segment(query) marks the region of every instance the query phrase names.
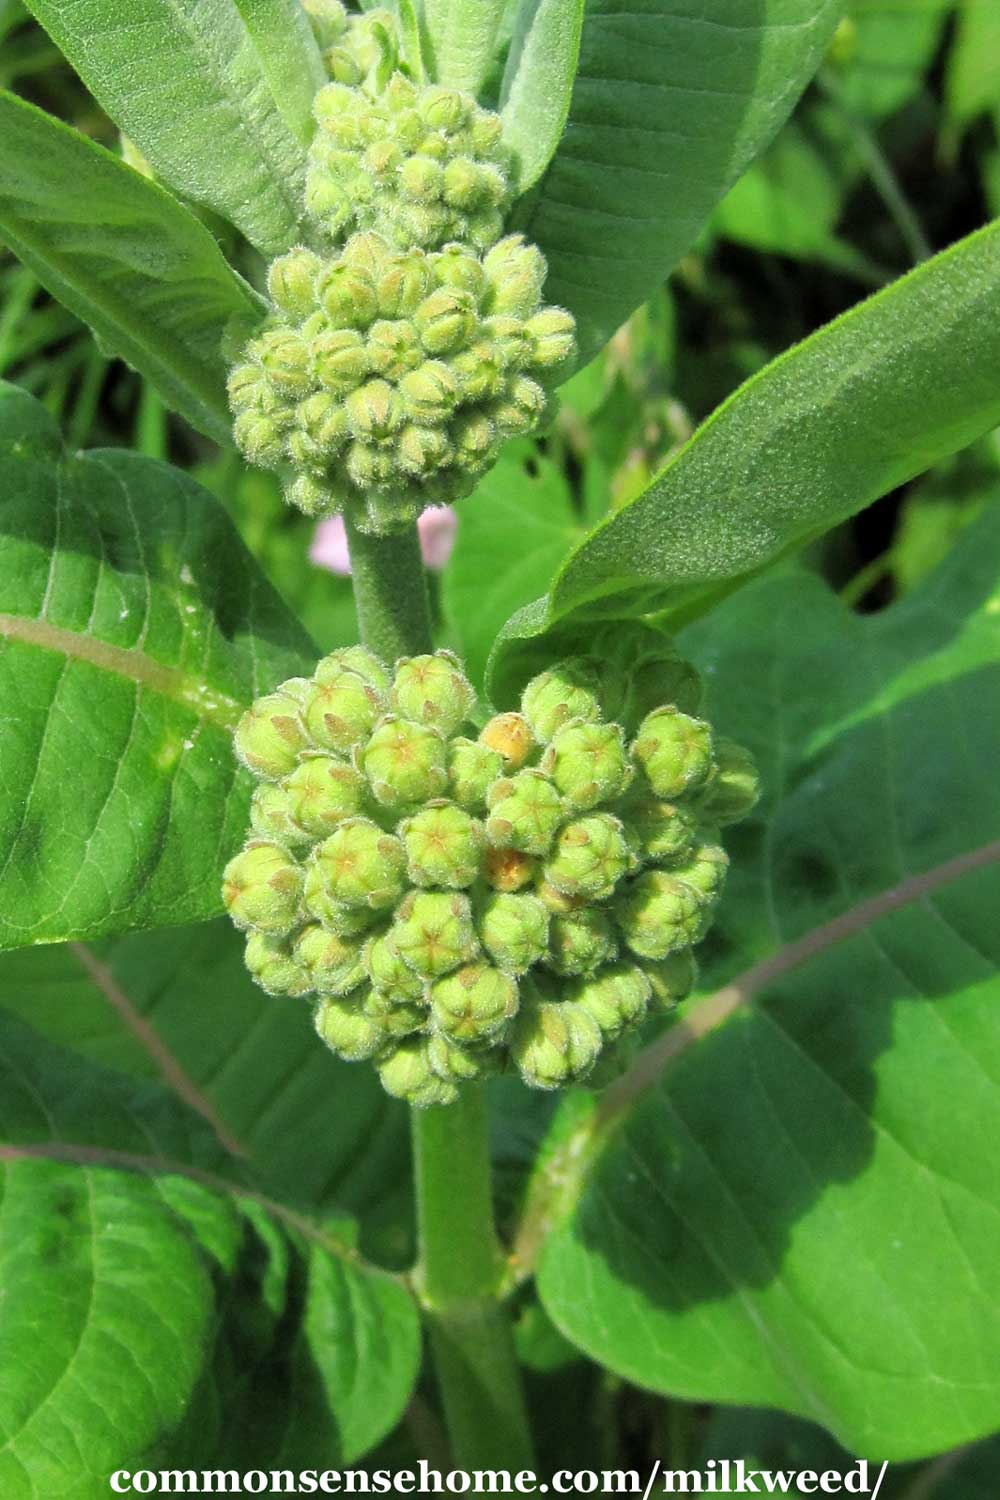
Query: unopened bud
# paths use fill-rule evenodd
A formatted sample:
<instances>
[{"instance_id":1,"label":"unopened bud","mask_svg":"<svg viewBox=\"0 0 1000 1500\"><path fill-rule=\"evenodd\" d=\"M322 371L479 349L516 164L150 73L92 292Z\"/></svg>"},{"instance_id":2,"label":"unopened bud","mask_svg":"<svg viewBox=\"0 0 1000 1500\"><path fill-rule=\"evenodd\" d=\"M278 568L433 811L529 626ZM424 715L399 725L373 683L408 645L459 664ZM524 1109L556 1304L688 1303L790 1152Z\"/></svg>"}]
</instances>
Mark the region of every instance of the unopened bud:
<instances>
[{"instance_id":1,"label":"unopened bud","mask_svg":"<svg viewBox=\"0 0 1000 1500\"><path fill-rule=\"evenodd\" d=\"M578 1004L571 1001L560 1002L535 999L522 1005L513 1026L510 1051L523 1079L529 1086L549 1090L562 1087L584 1079L599 1055L602 1044L601 1032L594 1018Z\"/></svg>"},{"instance_id":2,"label":"unopened bud","mask_svg":"<svg viewBox=\"0 0 1000 1500\"><path fill-rule=\"evenodd\" d=\"M509 772L517 771L526 764L537 748L537 743L527 719L520 713L508 712L494 716L482 729L479 736L480 743L500 755L505 770Z\"/></svg>"},{"instance_id":3,"label":"unopened bud","mask_svg":"<svg viewBox=\"0 0 1000 1500\"><path fill-rule=\"evenodd\" d=\"M309 739L296 702L280 690L259 699L241 717L234 732L234 746L238 757L247 769L261 777L278 779L294 769L301 751L309 748Z\"/></svg>"},{"instance_id":4,"label":"unopened bud","mask_svg":"<svg viewBox=\"0 0 1000 1500\"><path fill-rule=\"evenodd\" d=\"M339 395L350 393L368 374L368 356L362 335L353 328L336 328L319 335L312 341L311 350L316 377L323 387Z\"/></svg>"},{"instance_id":5,"label":"unopened bud","mask_svg":"<svg viewBox=\"0 0 1000 1500\"><path fill-rule=\"evenodd\" d=\"M609 896L628 867L629 861L628 849L622 825L618 819L607 813L592 813L567 824L559 833L550 856L544 867L544 877L550 885L570 896L585 896L592 900L602 900Z\"/></svg>"},{"instance_id":6,"label":"unopened bud","mask_svg":"<svg viewBox=\"0 0 1000 1500\"><path fill-rule=\"evenodd\" d=\"M443 801L429 804L399 825L399 834L405 848L409 875L414 884L424 887L464 888L470 886L477 877L485 839L482 825L454 804Z\"/></svg>"},{"instance_id":7,"label":"unopened bud","mask_svg":"<svg viewBox=\"0 0 1000 1500\"><path fill-rule=\"evenodd\" d=\"M318 1035L337 1055L346 1061L363 1061L376 1056L386 1044L386 1035L378 1019L367 1015L362 1008L359 994L343 998L325 996L315 1010L314 1023Z\"/></svg>"},{"instance_id":8,"label":"unopened bud","mask_svg":"<svg viewBox=\"0 0 1000 1500\"><path fill-rule=\"evenodd\" d=\"M599 677L594 666L585 658L572 658L555 665L532 679L525 688L522 697L522 711L537 738L547 744L559 729L571 720L598 721L601 717Z\"/></svg>"},{"instance_id":9,"label":"unopened bud","mask_svg":"<svg viewBox=\"0 0 1000 1500\"><path fill-rule=\"evenodd\" d=\"M502 1037L517 1010L518 1002L518 986L509 974L485 964L475 963L461 967L436 982L431 989L431 1018L436 1029L451 1040L466 1045L476 1044L489 1045Z\"/></svg>"},{"instance_id":10,"label":"unopened bud","mask_svg":"<svg viewBox=\"0 0 1000 1500\"><path fill-rule=\"evenodd\" d=\"M529 854L545 855L551 847L558 828L566 817L558 791L539 770L524 769L511 778L500 778L490 786L487 798L489 813L485 829L490 842L499 847L510 847Z\"/></svg>"},{"instance_id":11,"label":"unopened bud","mask_svg":"<svg viewBox=\"0 0 1000 1500\"><path fill-rule=\"evenodd\" d=\"M270 414L254 411L244 411L236 416L233 429L236 445L249 461L261 467L268 468L277 467L284 455L284 434L281 426Z\"/></svg>"},{"instance_id":12,"label":"unopened bud","mask_svg":"<svg viewBox=\"0 0 1000 1500\"><path fill-rule=\"evenodd\" d=\"M261 366L273 386L285 395L295 398L308 394L311 385L309 348L299 334L290 329L278 328L262 333L256 342L256 353Z\"/></svg>"},{"instance_id":13,"label":"unopened bud","mask_svg":"<svg viewBox=\"0 0 1000 1500\"><path fill-rule=\"evenodd\" d=\"M391 930L391 941L398 953L415 973L429 981L438 978L475 956L476 944L469 901L463 894L412 890L398 906Z\"/></svg>"},{"instance_id":14,"label":"unopened bud","mask_svg":"<svg viewBox=\"0 0 1000 1500\"><path fill-rule=\"evenodd\" d=\"M570 810L585 811L620 795L627 785L632 773L626 753L623 730L616 724L571 721L554 735L542 760L542 769L552 780Z\"/></svg>"},{"instance_id":15,"label":"unopened bud","mask_svg":"<svg viewBox=\"0 0 1000 1500\"><path fill-rule=\"evenodd\" d=\"M295 823L315 839L326 837L343 821L363 811L366 790L364 780L354 767L345 762L326 755L310 754L303 759L284 784Z\"/></svg>"},{"instance_id":16,"label":"unopened bud","mask_svg":"<svg viewBox=\"0 0 1000 1500\"><path fill-rule=\"evenodd\" d=\"M377 293L379 312L383 317L393 319L410 319L430 291L432 283L431 267L426 256L418 251L394 256L386 265L377 283ZM434 163L426 162L428 169L434 169Z\"/></svg>"},{"instance_id":17,"label":"unopened bud","mask_svg":"<svg viewBox=\"0 0 1000 1500\"><path fill-rule=\"evenodd\" d=\"M295 940L293 950L295 959L310 978L310 988L321 994L343 995L356 988L366 978L361 962L360 942L356 939L346 939L328 931L320 925L310 924L304 928Z\"/></svg>"},{"instance_id":18,"label":"unopened bud","mask_svg":"<svg viewBox=\"0 0 1000 1500\"><path fill-rule=\"evenodd\" d=\"M474 331L476 323L476 309L474 300L470 294L453 288L440 288L424 299L413 316L414 325L424 347L432 357L453 352L456 348L468 342Z\"/></svg>"},{"instance_id":19,"label":"unopened bud","mask_svg":"<svg viewBox=\"0 0 1000 1500\"><path fill-rule=\"evenodd\" d=\"M279 843L291 850L312 843L312 837L296 820L293 814L293 805L285 783L260 782L253 793L250 810L250 825L252 833L257 838Z\"/></svg>"},{"instance_id":20,"label":"unopened bud","mask_svg":"<svg viewBox=\"0 0 1000 1500\"><path fill-rule=\"evenodd\" d=\"M575 320L570 313L558 307L546 307L529 318L524 328L532 347L532 364L546 371L554 370L566 363L573 355L576 347L575 332Z\"/></svg>"},{"instance_id":21,"label":"unopened bud","mask_svg":"<svg viewBox=\"0 0 1000 1500\"><path fill-rule=\"evenodd\" d=\"M315 280L322 266L321 258L313 252L302 247L297 247L288 253L273 260L268 270L267 285L271 299L281 310L290 316L302 320L316 309L317 302Z\"/></svg>"},{"instance_id":22,"label":"unopened bud","mask_svg":"<svg viewBox=\"0 0 1000 1500\"><path fill-rule=\"evenodd\" d=\"M421 1036L404 1039L379 1065L379 1075L386 1092L418 1108L452 1104L459 1095L454 1083L438 1075L431 1066L429 1055L429 1038Z\"/></svg>"},{"instance_id":23,"label":"unopened bud","mask_svg":"<svg viewBox=\"0 0 1000 1500\"><path fill-rule=\"evenodd\" d=\"M365 970L374 989L394 1003L420 1003L425 997L425 982L405 963L386 935L377 935L368 939L363 949L362 958Z\"/></svg>"},{"instance_id":24,"label":"unopened bud","mask_svg":"<svg viewBox=\"0 0 1000 1500\"><path fill-rule=\"evenodd\" d=\"M503 762L499 753L485 745L460 736L448 742L447 753L448 794L460 807L471 813L480 814L485 810L487 789L501 773Z\"/></svg>"},{"instance_id":25,"label":"unopened bud","mask_svg":"<svg viewBox=\"0 0 1000 1500\"><path fill-rule=\"evenodd\" d=\"M396 390L385 380L375 379L368 381L353 391L346 399L345 406L351 431L357 439L367 442L382 442L398 430L404 419L404 406Z\"/></svg>"},{"instance_id":26,"label":"unopened bud","mask_svg":"<svg viewBox=\"0 0 1000 1500\"><path fill-rule=\"evenodd\" d=\"M408 373L420 367L425 357L412 323L408 320L382 320L374 323L370 331L367 347L368 362L373 372L396 384Z\"/></svg>"},{"instance_id":27,"label":"unopened bud","mask_svg":"<svg viewBox=\"0 0 1000 1500\"><path fill-rule=\"evenodd\" d=\"M311 993L312 985L311 978L294 957L291 944L287 937L278 937L258 931L252 931L248 934L244 956L247 969L256 983L268 994L299 997Z\"/></svg>"},{"instance_id":28,"label":"unopened bud","mask_svg":"<svg viewBox=\"0 0 1000 1500\"><path fill-rule=\"evenodd\" d=\"M502 969L515 975L524 973L534 963L544 957L548 944L549 915L543 903L534 894L497 892L486 899L479 914L477 929L482 944L494 962Z\"/></svg>"},{"instance_id":29,"label":"unopened bud","mask_svg":"<svg viewBox=\"0 0 1000 1500\"><path fill-rule=\"evenodd\" d=\"M662 869L647 869L623 888L615 904L615 916L627 944L632 951L643 958L664 959L673 952L693 945L702 938L711 915L711 906L702 894L685 881Z\"/></svg>"},{"instance_id":30,"label":"unopened bud","mask_svg":"<svg viewBox=\"0 0 1000 1500\"><path fill-rule=\"evenodd\" d=\"M633 964L619 963L584 981L575 992L577 1003L593 1017L606 1040L613 1041L623 1032L637 1025L644 1015L652 994L650 981L642 969Z\"/></svg>"},{"instance_id":31,"label":"unopened bud","mask_svg":"<svg viewBox=\"0 0 1000 1500\"><path fill-rule=\"evenodd\" d=\"M620 810L628 838L635 841L636 850L641 863L660 862L672 863L686 858L693 848L698 826L694 811L682 804L663 801L648 794L627 799Z\"/></svg>"},{"instance_id":32,"label":"unopened bud","mask_svg":"<svg viewBox=\"0 0 1000 1500\"><path fill-rule=\"evenodd\" d=\"M465 675L457 658L450 652L440 651L433 654L401 659L397 666L390 696L391 709L408 719L437 727L446 738L453 734L467 718L475 703L475 692Z\"/></svg>"},{"instance_id":33,"label":"unopened bud","mask_svg":"<svg viewBox=\"0 0 1000 1500\"><path fill-rule=\"evenodd\" d=\"M223 873L222 899L235 925L242 929L253 928L265 933L282 936L290 932L298 920L303 886L303 871L293 857L279 845L262 841L250 844L227 864Z\"/></svg>"},{"instance_id":34,"label":"unopened bud","mask_svg":"<svg viewBox=\"0 0 1000 1500\"><path fill-rule=\"evenodd\" d=\"M345 672L330 680L316 683L307 702L304 715L306 727L316 744L323 749L345 753L362 742L371 731L382 712L383 705L379 695L371 685L352 672Z\"/></svg>"},{"instance_id":35,"label":"unopened bud","mask_svg":"<svg viewBox=\"0 0 1000 1500\"><path fill-rule=\"evenodd\" d=\"M479 1048L471 1049L460 1046L438 1032L429 1036L427 1043L427 1054L432 1070L439 1078L452 1083L471 1081L498 1071L502 1061L502 1054L497 1050Z\"/></svg>"},{"instance_id":36,"label":"unopened bud","mask_svg":"<svg viewBox=\"0 0 1000 1500\"><path fill-rule=\"evenodd\" d=\"M447 246L438 254L431 257L432 275L439 286L460 290L472 296L477 303L484 293L487 285L486 276L481 262L460 244L452 244Z\"/></svg>"},{"instance_id":37,"label":"unopened bud","mask_svg":"<svg viewBox=\"0 0 1000 1500\"><path fill-rule=\"evenodd\" d=\"M348 907L365 907L379 912L393 905L405 888L405 854L400 840L368 819L357 817L345 821L312 852L306 890L306 903L310 905L313 877L322 881L323 890L333 901ZM321 911L316 916L322 921Z\"/></svg>"},{"instance_id":38,"label":"unopened bud","mask_svg":"<svg viewBox=\"0 0 1000 1500\"><path fill-rule=\"evenodd\" d=\"M364 647L358 645L338 649L321 659L314 672L313 678L316 683L326 683L347 672L353 673L367 683L381 696L387 694L391 679L390 673L378 657Z\"/></svg>"},{"instance_id":39,"label":"unopened bud","mask_svg":"<svg viewBox=\"0 0 1000 1500\"><path fill-rule=\"evenodd\" d=\"M458 383L455 376L445 363L431 359L404 376L400 382L399 388L409 414L415 422L433 425L443 422L449 417L459 398Z\"/></svg>"},{"instance_id":40,"label":"unopened bud","mask_svg":"<svg viewBox=\"0 0 1000 1500\"><path fill-rule=\"evenodd\" d=\"M694 987L697 977L697 964L691 949L680 949L658 961L647 961L644 965L645 972L650 982L654 1001L664 1009L670 1010L680 1001L686 998Z\"/></svg>"},{"instance_id":41,"label":"unopened bud","mask_svg":"<svg viewBox=\"0 0 1000 1500\"><path fill-rule=\"evenodd\" d=\"M362 753L363 768L376 798L385 807L399 809L425 802L443 794L447 785L445 740L436 729L393 716L385 716L371 735Z\"/></svg>"},{"instance_id":42,"label":"unopened bud","mask_svg":"<svg viewBox=\"0 0 1000 1500\"><path fill-rule=\"evenodd\" d=\"M440 87L424 89L419 97L418 106L422 117L430 129L450 134L459 129L466 123L474 107L472 100L456 91Z\"/></svg>"},{"instance_id":43,"label":"unopened bud","mask_svg":"<svg viewBox=\"0 0 1000 1500\"><path fill-rule=\"evenodd\" d=\"M546 274L546 264L543 256L536 246L525 241L523 234L514 234L502 239L491 248L484 258L484 269L493 289L491 307L496 313L528 318L537 309Z\"/></svg>"},{"instance_id":44,"label":"unopened bud","mask_svg":"<svg viewBox=\"0 0 1000 1500\"><path fill-rule=\"evenodd\" d=\"M366 329L378 315L379 307L375 284L364 272L341 260L326 266L316 280L316 295L321 306L334 325L339 328Z\"/></svg>"},{"instance_id":45,"label":"unopened bud","mask_svg":"<svg viewBox=\"0 0 1000 1500\"><path fill-rule=\"evenodd\" d=\"M720 738L715 741L716 774L710 778L697 800L698 812L715 824L727 824L744 818L756 804L760 795L760 780L754 760L749 752L729 739Z\"/></svg>"},{"instance_id":46,"label":"unopened bud","mask_svg":"<svg viewBox=\"0 0 1000 1500\"><path fill-rule=\"evenodd\" d=\"M482 861L481 874L488 884L495 890L507 892L517 891L533 882L538 868L537 858L514 849L493 847L486 850Z\"/></svg>"},{"instance_id":47,"label":"unopened bud","mask_svg":"<svg viewBox=\"0 0 1000 1500\"><path fill-rule=\"evenodd\" d=\"M614 928L608 913L600 908L585 906L566 914L553 916L550 923L547 965L563 976L589 974L615 957L617 944Z\"/></svg>"},{"instance_id":48,"label":"unopened bud","mask_svg":"<svg viewBox=\"0 0 1000 1500\"><path fill-rule=\"evenodd\" d=\"M659 797L671 799L697 791L707 781L714 768L712 733L708 722L666 707L653 710L642 722L632 748L632 754L641 767L654 791Z\"/></svg>"}]
</instances>

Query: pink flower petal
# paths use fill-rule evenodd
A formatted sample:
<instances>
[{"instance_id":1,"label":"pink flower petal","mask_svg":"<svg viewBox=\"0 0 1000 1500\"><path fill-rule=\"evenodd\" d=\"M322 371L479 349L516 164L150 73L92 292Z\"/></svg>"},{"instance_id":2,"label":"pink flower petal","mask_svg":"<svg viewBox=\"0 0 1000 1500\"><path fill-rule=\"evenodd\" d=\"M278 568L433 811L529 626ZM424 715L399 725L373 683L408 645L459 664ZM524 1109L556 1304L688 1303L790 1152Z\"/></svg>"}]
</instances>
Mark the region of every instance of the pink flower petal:
<instances>
[{"instance_id":1,"label":"pink flower petal","mask_svg":"<svg viewBox=\"0 0 1000 1500\"><path fill-rule=\"evenodd\" d=\"M346 532L342 516L337 515L320 522L315 529L309 551L310 561L335 573L344 576L350 575L351 569Z\"/></svg>"}]
</instances>

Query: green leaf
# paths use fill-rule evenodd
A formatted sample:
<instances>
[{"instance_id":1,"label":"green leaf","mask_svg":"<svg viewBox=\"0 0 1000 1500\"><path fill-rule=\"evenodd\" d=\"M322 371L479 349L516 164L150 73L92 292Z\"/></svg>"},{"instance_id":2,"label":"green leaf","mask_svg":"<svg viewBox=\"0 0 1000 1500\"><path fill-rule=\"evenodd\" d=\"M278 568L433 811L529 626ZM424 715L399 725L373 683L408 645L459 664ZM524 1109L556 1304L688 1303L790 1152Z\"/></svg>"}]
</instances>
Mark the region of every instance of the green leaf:
<instances>
[{"instance_id":1,"label":"green leaf","mask_svg":"<svg viewBox=\"0 0 1000 1500\"><path fill-rule=\"evenodd\" d=\"M239 1454L244 1461L289 1455L311 1463L352 1463L395 1424L413 1383L419 1345L416 1311L400 1283L363 1265L343 1238L268 1201L226 1174L212 1136L154 1085L136 1086L59 1051L10 1018L0 1019L0 1173L0 1266L5 1292L0 1309L0 1349L6 1375L0 1395L0 1487L9 1500L93 1500L107 1492L108 1473L159 1456L216 1463L236 1432L248 1434Z\"/></svg>"},{"instance_id":2,"label":"green leaf","mask_svg":"<svg viewBox=\"0 0 1000 1500\"><path fill-rule=\"evenodd\" d=\"M0 238L24 261L52 294L92 327L103 344L148 378L171 406L219 443L231 443L231 418L227 404L221 340L230 320L259 319L264 303L226 262L208 230L174 198L101 147L27 103L0 90Z\"/></svg>"},{"instance_id":3,"label":"green leaf","mask_svg":"<svg viewBox=\"0 0 1000 1500\"><path fill-rule=\"evenodd\" d=\"M695 610L734 581L787 554L1000 423L1000 387L992 374L1000 365L1000 326L994 313L1000 293L1000 220L960 242L816 333L749 380L710 417L642 494L610 515L568 556L548 595L509 621L492 658L492 692L498 701L511 692L516 642L540 634L573 611L608 613Z\"/></svg>"},{"instance_id":4,"label":"green leaf","mask_svg":"<svg viewBox=\"0 0 1000 1500\"><path fill-rule=\"evenodd\" d=\"M31 0L31 9L109 115L144 154L156 172L179 193L216 211L237 226L262 252L272 254L287 249L301 234L305 161L304 109L310 81L322 82L314 43L295 0L152 0ZM297 72L298 77L290 95L284 93Z\"/></svg>"},{"instance_id":5,"label":"green leaf","mask_svg":"<svg viewBox=\"0 0 1000 1500\"><path fill-rule=\"evenodd\" d=\"M523 193L533 187L548 166L558 146L567 118L577 69L586 0L525 0L517 14L515 29L501 87L501 112L505 140L515 153L518 163L518 189Z\"/></svg>"},{"instance_id":6,"label":"green leaf","mask_svg":"<svg viewBox=\"0 0 1000 1500\"><path fill-rule=\"evenodd\" d=\"M398 1264L408 1253L407 1111L384 1092L372 1067L342 1064L315 1038L309 1007L265 995L250 979L243 962L243 940L226 918L180 929L166 928L86 945L77 943L19 950L0 958L0 1005L59 1046L101 1066L138 1079L161 1080L207 1123L223 1145L268 1193L294 1206L316 1212L349 1211L377 1231L383 1256ZM303 1151L303 1141L322 1139L323 1151Z\"/></svg>"},{"instance_id":7,"label":"green leaf","mask_svg":"<svg viewBox=\"0 0 1000 1500\"><path fill-rule=\"evenodd\" d=\"M961 124L967 124L979 115L995 108L1000 90L997 71L1000 54L1000 14L993 0L959 0L956 37L948 55L946 75L946 100L950 115Z\"/></svg>"},{"instance_id":8,"label":"green leaf","mask_svg":"<svg viewBox=\"0 0 1000 1500\"><path fill-rule=\"evenodd\" d=\"M934 58L946 19L952 8L952 0L848 0L849 29L844 39L844 65L840 81L840 96L850 108L869 118L882 119L903 107L919 91Z\"/></svg>"},{"instance_id":9,"label":"green leaf","mask_svg":"<svg viewBox=\"0 0 1000 1500\"><path fill-rule=\"evenodd\" d=\"M39 404L15 387L0 385L0 689L7 705L0 812L0 948L200 919L220 911L219 873L245 830L250 783L233 759L229 730L241 711L260 692L310 666L315 652L289 612L261 575L222 511L198 485L169 466L122 451L64 454L54 425Z\"/></svg>"},{"instance_id":10,"label":"green leaf","mask_svg":"<svg viewBox=\"0 0 1000 1500\"><path fill-rule=\"evenodd\" d=\"M442 596L452 630L458 635L461 653L474 682L480 682L492 644L512 607L529 601L548 585L562 557L583 532L565 476L532 445L522 444L507 448L495 468L483 478L472 497L462 505L455 548L442 578Z\"/></svg>"},{"instance_id":11,"label":"green leaf","mask_svg":"<svg viewBox=\"0 0 1000 1500\"><path fill-rule=\"evenodd\" d=\"M995 1253L1000 1197L993 1144L1000 1126L1000 842L982 846L1000 824L995 754L1000 723L1000 518L992 512L968 532L941 570L905 601L873 617L850 615L817 578L795 573L753 583L679 639L709 683L709 715L757 755L767 796L759 809L727 839L734 864L717 935L706 944L704 983L732 985L704 1005L692 1002L658 1045L673 1066L632 1077L602 1109L617 1120L570 1213L549 1238L540 1270L543 1301L565 1336L627 1379L686 1399L774 1406L817 1420L854 1453L902 1461L950 1448L994 1430L1000 1394L1000 1264ZM571 1130L565 1161L594 1139L586 1120L582 1134Z\"/></svg>"},{"instance_id":12,"label":"green leaf","mask_svg":"<svg viewBox=\"0 0 1000 1500\"><path fill-rule=\"evenodd\" d=\"M623 10L617 0L587 0L577 74L564 135L537 192L525 201L521 226L549 260L548 300L568 307L577 317L581 364L587 361L661 281L699 233L713 207L785 120L821 59L839 17L841 0L716 0L710 21L679 0Z\"/></svg>"},{"instance_id":13,"label":"green leaf","mask_svg":"<svg viewBox=\"0 0 1000 1500\"><path fill-rule=\"evenodd\" d=\"M424 45L429 75L441 84L477 95L490 72L499 29L508 0L477 0L472 6L465 0L423 0Z\"/></svg>"}]
</instances>

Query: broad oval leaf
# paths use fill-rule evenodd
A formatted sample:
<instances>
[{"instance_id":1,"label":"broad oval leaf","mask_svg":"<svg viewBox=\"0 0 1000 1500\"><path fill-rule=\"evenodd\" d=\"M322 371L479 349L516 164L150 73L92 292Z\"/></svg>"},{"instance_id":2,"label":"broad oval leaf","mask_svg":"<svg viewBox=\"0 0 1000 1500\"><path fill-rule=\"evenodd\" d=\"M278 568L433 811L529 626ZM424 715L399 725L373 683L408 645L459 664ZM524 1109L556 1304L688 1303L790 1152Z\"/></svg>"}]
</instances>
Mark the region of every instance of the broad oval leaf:
<instances>
[{"instance_id":1,"label":"broad oval leaf","mask_svg":"<svg viewBox=\"0 0 1000 1500\"><path fill-rule=\"evenodd\" d=\"M402 1284L360 1262L341 1226L313 1224L228 1174L212 1136L153 1084L134 1085L51 1045L8 1016L0 1020L0 1175L4 1181L0 1213L0 1348L6 1377L0 1395L0 1486L9 1500L93 1500L107 1491L109 1473L159 1456L189 1466L352 1463L396 1424L414 1380L419 1351L419 1318Z\"/></svg>"},{"instance_id":2,"label":"broad oval leaf","mask_svg":"<svg viewBox=\"0 0 1000 1500\"><path fill-rule=\"evenodd\" d=\"M27 103L0 90L0 239L30 267L50 293L91 326L104 346L148 378L170 406L219 443L231 443L231 420L226 395L222 338L231 320L257 320L265 307L261 298L231 269L208 230L176 199L101 147Z\"/></svg>"},{"instance_id":3,"label":"broad oval leaf","mask_svg":"<svg viewBox=\"0 0 1000 1500\"><path fill-rule=\"evenodd\" d=\"M310 666L315 653L295 620L259 572L221 508L202 488L170 466L117 450L78 455L63 453L56 428L40 405L15 387L0 384L0 689L5 706L0 826L0 949L203 918L219 911L219 872L245 831L250 783L234 762L229 731L241 711L260 692Z\"/></svg>"},{"instance_id":4,"label":"broad oval leaf","mask_svg":"<svg viewBox=\"0 0 1000 1500\"><path fill-rule=\"evenodd\" d=\"M103 108L143 153L156 172L179 193L211 208L238 227L262 252L274 254L290 247L301 231L309 95L324 82L321 62L304 13L295 0L30 0L30 9L58 45Z\"/></svg>"},{"instance_id":5,"label":"broad oval leaf","mask_svg":"<svg viewBox=\"0 0 1000 1500\"><path fill-rule=\"evenodd\" d=\"M540 1287L548 1310L568 1338L627 1378L686 1399L783 1407L827 1426L852 1453L901 1460L938 1452L994 1430L1000 1394L1000 1266L996 1254L1000 1188L993 1146L1000 1124L1000 842L982 847L1000 825L994 753L1000 728L1000 520L989 512L920 591L876 617L853 617L816 578L788 574L752 584L680 638L709 683L709 711L724 732L751 746L760 764L767 796L758 812L727 839L734 864L717 935L706 944L706 983L724 982L755 959L771 967L725 996L761 996L679 1055L646 1092L625 1087L620 1126L543 1255ZM855 922L817 935L819 926L851 914ZM909 902L894 909L894 891L909 879ZM681 1011L698 1033L698 1002Z\"/></svg>"},{"instance_id":6,"label":"broad oval leaf","mask_svg":"<svg viewBox=\"0 0 1000 1500\"><path fill-rule=\"evenodd\" d=\"M559 144L567 118L576 75L586 0L525 0L519 10L501 88L501 111L504 139L514 152L518 163L518 187L522 194L534 186L549 164Z\"/></svg>"},{"instance_id":7,"label":"broad oval leaf","mask_svg":"<svg viewBox=\"0 0 1000 1500\"><path fill-rule=\"evenodd\" d=\"M614 0L587 0L576 76L564 135L536 192L525 199L520 225L545 253L549 264L547 300L568 307L577 318L580 362L585 363L656 286L695 239L716 203L782 125L822 58L841 12L841 0L714 0L708 15L680 0L641 5Z\"/></svg>"},{"instance_id":8,"label":"broad oval leaf","mask_svg":"<svg viewBox=\"0 0 1000 1500\"><path fill-rule=\"evenodd\" d=\"M834 525L1000 423L1000 321L1000 227L999 220L954 246L856 307L766 367L734 393L699 429L642 494L610 515L568 556L548 595L509 620L493 654L492 687L498 699L510 692L516 642L540 635L574 611L613 614L696 610L703 601Z\"/></svg>"}]
</instances>

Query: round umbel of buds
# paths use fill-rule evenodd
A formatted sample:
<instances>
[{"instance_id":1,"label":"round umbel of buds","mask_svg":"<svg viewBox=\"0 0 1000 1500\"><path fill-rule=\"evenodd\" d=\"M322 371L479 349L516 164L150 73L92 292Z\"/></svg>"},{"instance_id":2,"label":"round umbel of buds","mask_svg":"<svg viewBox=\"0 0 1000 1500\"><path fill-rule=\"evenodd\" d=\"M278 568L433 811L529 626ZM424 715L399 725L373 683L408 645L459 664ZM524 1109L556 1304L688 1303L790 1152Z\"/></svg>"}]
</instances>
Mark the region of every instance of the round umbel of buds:
<instances>
[{"instance_id":1,"label":"round umbel of buds","mask_svg":"<svg viewBox=\"0 0 1000 1500\"><path fill-rule=\"evenodd\" d=\"M241 761L258 776L247 844L225 867L223 897L236 925L247 932L246 965L262 989L275 996L314 996L317 1034L344 1061L372 1060L388 1092L419 1107L450 1103L464 1084L513 1069L530 1086L549 1090L582 1081L601 1088L621 1066L646 1014L672 1008L691 991L697 973L691 948L705 935L721 896L728 862L717 828L754 804L757 777L747 752L714 735L691 688L698 680L664 640L642 627L634 670L609 647L605 657L565 658L528 681L518 710L498 714L472 739L475 696L458 659L443 650L387 665L359 646L325 656L311 678L284 682L247 711L235 732ZM655 670L684 700L648 704ZM605 713L608 700L645 709L627 728Z\"/></svg>"},{"instance_id":2,"label":"round umbel of buds","mask_svg":"<svg viewBox=\"0 0 1000 1500\"><path fill-rule=\"evenodd\" d=\"M269 271L270 312L231 370L228 385L236 444L250 462L281 473L287 501L313 517L345 512L361 530L383 535L411 524L426 506L453 502L468 493L495 461L506 439L536 430L550 412L548 392L569 370L575 347L571 314L541 305L544 259L517 234L499 241L482 261L475 248L446 236L441 248L425 248L413 238L396 243L379 220L379 228L353 233L342 247L324 257L299 246L273 262ZM439 728L465 708L448 696L449 662L440 656L430 665L421 657L411 662L411 680L399 683L401 710ZM525 311L497 313L496 307L516 302ZM276 730L262 750L273 756ZM438 168L432 157L417 157L429 168ZM506 295L511 280L519 287L516 297ZM281 705L269 705L272 719Z\"/></svg>"}]
</instances>

